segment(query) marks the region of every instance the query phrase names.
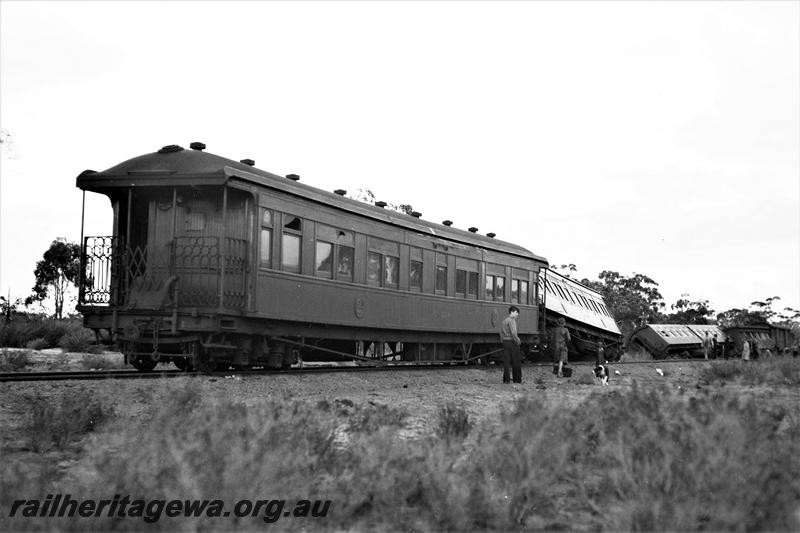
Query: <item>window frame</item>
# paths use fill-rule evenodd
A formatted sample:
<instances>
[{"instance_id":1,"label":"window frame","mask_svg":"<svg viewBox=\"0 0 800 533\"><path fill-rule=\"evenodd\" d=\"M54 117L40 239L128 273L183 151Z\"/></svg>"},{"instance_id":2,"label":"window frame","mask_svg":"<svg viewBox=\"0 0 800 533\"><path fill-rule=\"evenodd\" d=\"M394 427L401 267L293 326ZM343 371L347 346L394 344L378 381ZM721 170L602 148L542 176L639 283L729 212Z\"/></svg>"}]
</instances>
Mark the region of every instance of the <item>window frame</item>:
<instances>
[{"instance_id":1,"label":"window frame","mask_svg":"<svg viewBox=\"0 0 800 533\"><path fill-rule=\"evenodd\" d=\"M271 268L273 261L273 248L272 250L274 236L273 215L270 209L264 208L260 217L259 230L259 267ZM269 236L265 247L264 238L265 233ZM264 257L264 252L266 251L267 257ZM269 220L264 220L268 216Z\"/></svg>"},{"instance_id":2,"label":"window frame","mask_svg":"<svg viewBox=\"0 0 800 533\"><path fill-rule=\"evenodd\" d=\"M303 234L304 220L300 216L284 213L282 222L281 243L281 270L296 273L302 272L303 249ZM297 239L297 265L289 264L286 263L286 248L287 237L293 239ZM300 224L300 229L288 227L291 224L297 219Z\"/></svg>"}]
</instances>

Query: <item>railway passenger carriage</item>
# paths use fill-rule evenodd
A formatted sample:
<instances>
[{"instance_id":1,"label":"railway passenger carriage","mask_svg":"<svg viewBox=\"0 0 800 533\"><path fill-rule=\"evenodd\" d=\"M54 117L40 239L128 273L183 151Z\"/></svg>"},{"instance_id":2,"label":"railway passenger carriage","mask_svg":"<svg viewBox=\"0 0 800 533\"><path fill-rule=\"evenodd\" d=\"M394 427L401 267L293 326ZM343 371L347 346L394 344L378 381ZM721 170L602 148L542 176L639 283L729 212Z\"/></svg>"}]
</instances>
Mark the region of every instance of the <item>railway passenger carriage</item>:
<instances>
[{"instance_id":1,"label":"railway passenger carriage","mask_svg":"<svg viewBox=\"0 0 800 533\"><path fill-rule=\"evenodd\" d=\"M571 331L570 355L576 355L585 358L595 358L599 344L604 348L604 357L609 360L616 360L621 354L621 332L606 305L601 294L572 279L544 267L538 281L542 304L542 319L546 329L555 327L558 318L563 318L567 328Z\"/></svg>"},{"instance_id":2,"label":"railway passenger carriage","mask_svg":"<svg viewBox=\"0 0 800 533\"><path fill-rule=\"evenodd\" d=\"M110 331L125 353L126 360L141 370L151 369L160 361L173 361L181 368L197 367L205 370L226 365L288 367L299 353L377 360L422 361L470 360L497 350L499 325L511 303L520 307L519 332L526 345L537 346L540 332L539 271L548 261L521 247L470 231L420 220L419 214L405 215L344 197L344 190L331 193L299 183L297 175L279 176L255 168L252 160L234 161L207 153L202 143L193 143L188 150L175 145L126 161L103 172L85 171L77 179L78 188L108 196L113 208L113 230L110 236L84 238L79 308L89 329Z\"/></svg>"}]
</instances>

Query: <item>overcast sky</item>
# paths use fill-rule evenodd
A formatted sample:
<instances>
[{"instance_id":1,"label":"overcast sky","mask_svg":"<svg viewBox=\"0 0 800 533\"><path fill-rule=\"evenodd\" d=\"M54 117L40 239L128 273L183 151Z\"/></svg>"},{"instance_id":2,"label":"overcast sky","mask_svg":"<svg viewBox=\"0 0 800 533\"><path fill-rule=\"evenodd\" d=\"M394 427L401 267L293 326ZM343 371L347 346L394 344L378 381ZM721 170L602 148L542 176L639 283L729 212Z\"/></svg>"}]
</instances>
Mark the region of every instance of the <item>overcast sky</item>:
<instances>
[{"instance_id":1,"label":"overcast sky","mask_svg":"<svg viewBox=\"0 0 800 533\"><path fill-rule=\"evenodd\" d=\"M389 2L10 2L0 3L0 123L4 137L0 183L0 292L21 298L30 294L35 264L55 237L80 240L81 196L74 179L83 169L101 170L169 144L206 143L208 152L233 159L254 158L257 167L277 174L298 173L304 182L327 190L369 188L383 201L412 204L429 221L453 220L459 228L477 227L547 258L554 264L576 263L579 277L594 279L601 270L646 274L658 282L668 306L683 294L709 300L717 312L778 295L782 305L800 308L800 2L793 2ZM86 235L110 235L111 214L104 197L88 194Z\"/></svg>"}]
</instances>

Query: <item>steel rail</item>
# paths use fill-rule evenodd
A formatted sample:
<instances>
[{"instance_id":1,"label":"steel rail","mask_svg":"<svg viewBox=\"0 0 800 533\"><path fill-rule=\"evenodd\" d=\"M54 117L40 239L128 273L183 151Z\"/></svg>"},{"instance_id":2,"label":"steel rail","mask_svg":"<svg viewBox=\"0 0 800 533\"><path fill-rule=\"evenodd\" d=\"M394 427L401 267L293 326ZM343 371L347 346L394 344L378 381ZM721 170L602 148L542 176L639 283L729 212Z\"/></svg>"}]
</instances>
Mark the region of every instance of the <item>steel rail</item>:
<instances>
[{"instance_id":1,"label":"steel rail","mask_svg":"<svg viewBox=\"0 0 800 533\"><path fill-rule=\"evenodd\" d=\"M283 370L279 369L233 369L216 371L208 373L173 370L165 370L149 372L141 372L133 370L57 371L0 373L0 382L87 380L118 379L144 379L186 377L224 377L232 375L244 376L275 375L318 374L346 372L393 371L409 370L414 371L435 370L443 368L458 369L488 369L489 365L469 365L462 361L455 361L400 363L392 363L376 365L316 366ZM665 359L667 360L609 362L608 366L639 364L649 365L660 364L694 364L715 361L702 359ZM575 367L595 366L593 361L579 361L569 364ZM553 362L526 363L522 366L547 367L551 366ZM497 369L503 365L495 365Z\"/></svg>"}]
</instances>

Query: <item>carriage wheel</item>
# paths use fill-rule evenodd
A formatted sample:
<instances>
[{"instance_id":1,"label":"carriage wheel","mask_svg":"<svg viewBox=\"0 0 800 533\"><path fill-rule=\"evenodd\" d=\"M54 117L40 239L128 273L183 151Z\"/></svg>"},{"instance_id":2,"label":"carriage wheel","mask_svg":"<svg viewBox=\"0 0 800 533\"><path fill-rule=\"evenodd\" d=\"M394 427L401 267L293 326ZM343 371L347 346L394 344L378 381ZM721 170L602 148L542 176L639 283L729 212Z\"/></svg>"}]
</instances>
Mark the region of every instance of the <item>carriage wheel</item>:
<instances>
[{"instance_id":1,"label":"carriage wheel","mask_svg":"<svg viewBox=\"0 0 800 533\"><path fill-rule=\"evenodd\" d=\"M147 356L138 356L131 360L131 365L139 371L142 372L149 372L153 370L156 366L158 362Z\"/></svg>"},{"instance_id":2,"label":"carriage wheel","mask_svg":"<svg viewBox=\"0 0 800 533\"><path fill-rule=\"evenodd\" d=\"M195 366L197 370L206 374L211 374L217 367L216 363L212 359L211 355L201 346L195 359Z\"/></svg>"},{"instance_id":3,"label":"carriage wheel","mask_svg":"<svg viewBox=\"0 0 800 533\"><path fill-rule=\"evenodd\" d=\"M172 361L179 370L184 371L194 371L194 362L198 348L199 343L193 342L182 342L180 345L180 349L182 357L173 357Z\"/></svg>"}]
</instances>

